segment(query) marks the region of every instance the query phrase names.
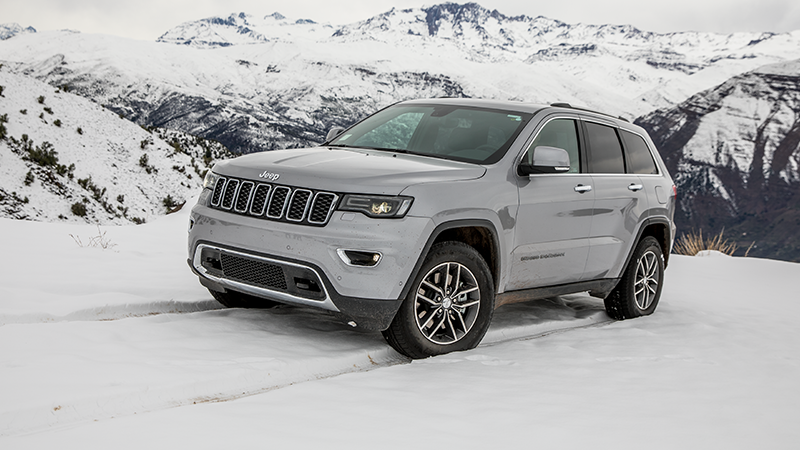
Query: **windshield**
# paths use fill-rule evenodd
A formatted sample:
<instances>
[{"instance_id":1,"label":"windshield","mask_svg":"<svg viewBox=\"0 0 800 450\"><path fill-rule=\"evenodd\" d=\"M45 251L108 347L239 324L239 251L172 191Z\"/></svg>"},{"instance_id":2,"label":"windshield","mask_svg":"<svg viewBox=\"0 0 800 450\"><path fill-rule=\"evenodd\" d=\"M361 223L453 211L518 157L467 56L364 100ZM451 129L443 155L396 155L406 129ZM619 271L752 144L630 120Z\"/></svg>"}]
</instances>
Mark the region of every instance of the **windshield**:
<instances>
[{"instance_id":1,"label":"windshield","mask_svg":"<svg viewBox=\"0 0 800 450\"><path fill-rule=\"evenodd\" d=\"M328 145L336 146L384 150L422 155L483 164L490 164L500 160L530 118L531 114L508 111L446 105L397 105L385 109L367 118L331 141Z\"/></svg>"}]
</instances>

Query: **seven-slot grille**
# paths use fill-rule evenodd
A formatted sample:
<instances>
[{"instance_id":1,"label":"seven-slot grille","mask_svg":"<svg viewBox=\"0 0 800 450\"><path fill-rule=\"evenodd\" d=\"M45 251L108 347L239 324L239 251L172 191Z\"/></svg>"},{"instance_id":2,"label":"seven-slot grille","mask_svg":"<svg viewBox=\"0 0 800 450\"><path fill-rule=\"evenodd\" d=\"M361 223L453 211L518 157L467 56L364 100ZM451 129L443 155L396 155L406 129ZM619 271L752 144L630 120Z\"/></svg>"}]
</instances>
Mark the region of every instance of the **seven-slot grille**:
<instances>
[{"instance_id":1,"label":"seven-slot grille","mask_svg":"<svg viewBox=\"0 0 800 450\"><path fill-rule=\"evenodd\" d=\"M261 183L226 177L220 177L217 181L211 199L211 207L217 209L273 220L284 221L308 225L323 226L328 222L338 200L338 195L333 193Z\"/></svg>"}]
</instances>

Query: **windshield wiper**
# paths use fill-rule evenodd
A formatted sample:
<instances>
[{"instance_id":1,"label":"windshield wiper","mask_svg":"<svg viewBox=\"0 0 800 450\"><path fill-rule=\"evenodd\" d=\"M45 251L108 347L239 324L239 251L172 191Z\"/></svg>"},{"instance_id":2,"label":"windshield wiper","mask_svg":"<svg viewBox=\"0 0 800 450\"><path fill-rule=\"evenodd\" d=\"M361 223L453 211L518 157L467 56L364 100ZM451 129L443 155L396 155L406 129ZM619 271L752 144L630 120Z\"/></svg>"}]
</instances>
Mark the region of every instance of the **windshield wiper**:
<instances>
[{"instance_id":1,"label":"windshield wiper","mask_svg":"<svg viewBox=\"0 0 800 450\"><path fill-rule=\"evenodd\" d=\"M354 149L373 150L392 152L406 154L415 154L417 153L404 149L387 148L377 147L367 147L357 146L342 144L328 144L325 146L331 147L350 148Z\"/></svg>"}]
</instances>

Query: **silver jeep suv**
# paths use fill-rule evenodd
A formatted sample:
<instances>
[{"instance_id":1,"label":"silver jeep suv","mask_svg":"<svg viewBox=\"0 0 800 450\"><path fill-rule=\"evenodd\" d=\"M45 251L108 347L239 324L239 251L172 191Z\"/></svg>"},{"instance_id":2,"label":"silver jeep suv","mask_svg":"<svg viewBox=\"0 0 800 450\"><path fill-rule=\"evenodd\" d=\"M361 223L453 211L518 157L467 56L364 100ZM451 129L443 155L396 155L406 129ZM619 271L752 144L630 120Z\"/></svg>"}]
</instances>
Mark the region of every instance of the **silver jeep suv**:
<instances>
[{"instance_id":1,"label":"silver jeep suv","mask_svg":"<svg viewBox=\"0 0 800 450\"><path fill-rule=\"evenodd\" d=\"M227 307L267 307L281 302L326 309L353 326L382 331L390 346L413 359L473 348L482 340L496 307L514 302L585 291L604 300L608 314L618 320L651 314L657 306L674 234L675 186L646 131L621 119L564 104L542 105L466 99L404 101L383 109L347 129L334 128L320 147L255 153L217 164L205 179L204 189L190 216L189 265L218 301Z\"/></svg>"}]
</instances>

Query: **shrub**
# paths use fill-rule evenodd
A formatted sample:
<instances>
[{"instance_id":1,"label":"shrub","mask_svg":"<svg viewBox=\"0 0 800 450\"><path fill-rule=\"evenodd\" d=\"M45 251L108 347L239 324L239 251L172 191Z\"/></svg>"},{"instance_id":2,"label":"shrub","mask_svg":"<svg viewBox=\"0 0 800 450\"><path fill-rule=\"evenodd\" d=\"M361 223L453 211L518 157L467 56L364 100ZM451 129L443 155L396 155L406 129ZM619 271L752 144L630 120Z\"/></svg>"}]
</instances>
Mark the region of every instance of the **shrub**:
<instances>
[{"instance_id":1,"label":"shrub","mask_svg":"<svg viewBox=\"0 0 800 450\"><path fill-rule=\"evenodd\" d=\"M25 177L24 182L24 183L26 186L30 186L33 182L35 179L35 178L31 170L29 170Z\"/></svg>"},{"instance_id":2,"label":"shrub","mask_svg":"<svg viewBox=\"0 0 800 450\"><path fill-rule=\"evenodd\" d=\"M694 256L703 251L708 250L717 251L728 255L732 255L736 251L738 247L735 242L730 242L724 238L724 228L719 234L709 239L704 238L701 230L696 234L693 230L691 233L682 235L675 244L673 252L677 254L690 256ZM745 253L745 257L748 256L749 252L753 245L752 243Z\"/></svg>"},{"instance_id":3,"label":"shrub","mask_svg":"<svg viewBox=\"0 0 800 450\"><path fill-rule=\"evenodd\" d=\"M4 86L0 85L0 97L4 96L3 93L3 92L5 88Z\"/></svg>"},{"instance_id":4,"label":"shrub","mask_svg":"<svg viewBox=\"0 0 800 450\"><path fill-rule=\"evenodd\" d=\"M78 127L76 131L77 131L78 134L82 135L83 133L83 131L81 127Z\"/></svg>"},{"instance_id":5,"label":"shrub","mask_svg":"<svg viewBox=\"0 0 800 450\"><path fill-rule=\"evenodd\" d=\"M57 152L49 142L45 141L41 145L34 148L27 148L28 154L23 159L31 161L41 166L58 166L58 161ZM23 141L25 141L27 136L23 134Z\"/></svg>"},{"instance_id":6,"label":"shrub","mask_svg":"<svg viewBox=\"0 0 800 450\"><path fill-rule=\"evenodd\" d=\"M75 164L70 164L70 166L68 167L64 165L60 164L59 163L56 167L56 171L59 176L67 176L71 179L72 179L74 175L73 173L75 168Z\"/></svg>"},{"instance_id":7,"label":"shrub","mask_svg":"<svg viewBox=\"0 0 800 450\"><path fill-rule=\"evenodd\" d=\"M78 179L77 181L80 186L86 190L91 192L94 199L104 204L105 207L105 202L103 199L104 194L106 193L106 188L100 188L93 183L91 176L84 179Z\"/></svg>"},{"instance_id":8,"label":"shrub","mask_svg":"<svg viewBox=\"0 0 800 450\"><path fill-rule=\"evenodd\" d=\"M22 115L27 115L27 109L23 109L19 111Z\"/></svg>"},{"instance_id":9,"label":"shrub","mask_svg":"<svg viewBox=\"0 0 800 450\"><path fill-rule=\"evenodd\" d=\"M60 127L62 123L60 120L61 119L56 119L53 123L55 126Z\"/></svg>"},{"instance_id":10,"label":"shrub","mask_svg":"<svg viewBox=\"0 0 800 450\"><path fill-rule=\"evenodd\" d=\"M44 107L43 110L49 114L52 115L53 113L52 108L48 107Z\"/></svg>"},{"instance_id":11,"label":"shrub","mask_svg":"<svg viewBox=\"0 0 800 450\"><path fill-rule=\"evenodd\" d=\"M123 194L119 194L117 197L117 201L120 203L124 203L124 196Z\"/></svg>"},{"instance_id":12,"label":"shrub","mask_svg":"<svg viewBox=\"0 0 800 450\"><path fill-rule=\"evenodd\" d=\"M38 103L43 104L44 104L45 98L43 95L40 95L37 99Z\"/></svg>"},{"instance_id":13,"label":"shrub","mask_svg":"<svg viewBox=\"0 0 800 450\"><path fill-rule=\"evenodd\" d=\"M150 174L154 172L158 173L158 171L154 166L150 165L149 164L149 158L147 154L143 154L140 158L139 161L139 165L145 169L146 173Z\"/></svg>"},{"instance_id":14,"label":"shrub","mask_svg":"<svg viewBox=\"0 0 800 450\"><path fill-rule=\"evenodd\" d=\"M85 217L87 213L87 211L86 207L83 203L79 202L75 202L71 207L71 210L74 215L81 217Z\"/></svg>"},{"instance_id":15,"label":"shrub","mask_svg":"<svg viewBox=\"0 0 800 450\"><path fill-rule=\"evenodd\" d=\"M163 205L169 210L171 210L177 206L177 204L171 195L167 195L162 201Z\"/></svg>"}]
</instances>

